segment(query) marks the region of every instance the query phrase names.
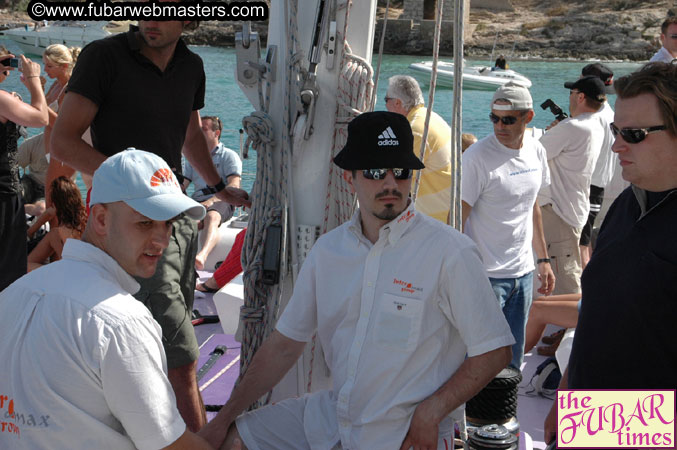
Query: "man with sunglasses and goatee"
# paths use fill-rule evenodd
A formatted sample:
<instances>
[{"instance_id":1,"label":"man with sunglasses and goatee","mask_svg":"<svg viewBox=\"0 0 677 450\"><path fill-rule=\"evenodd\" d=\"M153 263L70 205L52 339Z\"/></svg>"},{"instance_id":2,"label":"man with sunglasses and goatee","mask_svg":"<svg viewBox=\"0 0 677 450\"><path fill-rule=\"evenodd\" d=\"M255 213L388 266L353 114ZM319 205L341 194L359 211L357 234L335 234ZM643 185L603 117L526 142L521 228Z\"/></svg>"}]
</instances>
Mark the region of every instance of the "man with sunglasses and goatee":
<instances>
[{"instance_id":1,"label":"man with sunglasses and goatee","mask_svg":"<svg viewBox=\"0 0 677 450\"><path fill-rule=\"evenodd\" d=\"M546 153L539 141L525 133L528 124L534 117L532 98L527 88L516 83L508 83L497 90L493 96L489 118L494 124L494 133L470 146L462 155L462 218L465 233L474 240L478 247L490 282L516 341L513 347L511 366L520 369L523 360L526 323L533 296L534 269L540 282L538 293L549 295L555 286L555 279L548 259L541 221L540 207L536 201L539 190L550 182ZM537 265L533 264L536 251Z\"/></svg>"},{"instance_id":2,"label":"man with sunglasses and goatee","mask_svg":"<svg viewBox=\"0 0 677 450\"><path fill-rule=\"evenodd\" d=\"M582 260L579 246L582 230L588 219L590 208L590 188L593 172L604 141L605 131L597 115L606 100L605 86L598 76L591 75L580 78L574 82L564 82L564 87L570 90L569 99L570 117L552 126L539 140L546 149L552 184L541 189L538 200L541 207L544 232L552 267L557 279L557 285L553 293L558 294L580 293L580 278L582 271Z\"/></svg>"},{"instance_id":3,"label":"man with sunglasses and goatee","mask_svg":"<svg viewBox=\"0 0 677 450\"><path fill-rule=\"evenodd\" d=\"M203 429L213 446L219 446L228 431L227 444L239 433L246 448L269 448L293 450L316 448L370 449L451 448L452 425L448 416L489 382L510 361L510 347L514 341L489 284L474 243L454 229L418 211L408 197L412 171L425 167L413 152L413 134L405 116L389 112L371 112L360 115L349 124L347 144L334 159L350 188L356 193L360 204L352 219L321 237L313 246L302 267L291 298L274 331L255 356L250 367L217 417ZM273 387L294 364L316 331L332 374L333 388L286 400L237 417L243 410Z\"/></svg>"},{"instance_id":4,"label":"man with sunglasses and goatee","mask_svg":"<svg viewBox=\"0 0 677 450\"><path fill-rule=\"evenodd\" d=\"M620 162L623 178L632 185L622 192L612 205L604 220L592 256L582 278L583 299L568 369L568 378L564 376L560 388L585 389L632 389L639 390L674 389L677 370L677 341L673 337L677 314L674 283L677 278L677 241L674 228L677 223L677 64L652 63L616 82L615 118L611 128L616 137L612 147ZM545 425L545 442L554 439L556 427L556 406L553 407ZM666 443L654 441L654 446Z\"/></svg>"}]
</instances>

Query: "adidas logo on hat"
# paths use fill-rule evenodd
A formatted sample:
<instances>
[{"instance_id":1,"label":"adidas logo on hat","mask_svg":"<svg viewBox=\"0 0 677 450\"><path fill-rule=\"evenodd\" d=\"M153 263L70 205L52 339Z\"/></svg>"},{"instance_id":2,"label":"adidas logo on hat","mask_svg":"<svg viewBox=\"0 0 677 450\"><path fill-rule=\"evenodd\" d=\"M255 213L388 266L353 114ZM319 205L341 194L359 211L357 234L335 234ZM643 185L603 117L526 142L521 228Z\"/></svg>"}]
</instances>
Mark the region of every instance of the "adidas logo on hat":
<instances>
[{"instance_id":1,"label":"adidas logo on hat","mask_svg":"<svg viewBox=\"0 0 677 450\"><path fill-rule=\"evenodd\" d=\"M362 170L376 167L418 169L425 168L424 164L415 156L413 149L413 136L410 125L406 117L402 114L385 111L363 112L348 123L348 134L346 142L343 148L333 159L334 164L345 170Z\"/></svg>"},{"instance_id":2,"label":"adidas logo on hat","mask_svg":"<svg viewBox=\"0 0 677 450\"><path fill-rule=\"evenodd\" d=\"M378 146L384 146L399 145L399 141L398 141L396 136L389 125L378 137Z\"/></svg>"}]
</instances>

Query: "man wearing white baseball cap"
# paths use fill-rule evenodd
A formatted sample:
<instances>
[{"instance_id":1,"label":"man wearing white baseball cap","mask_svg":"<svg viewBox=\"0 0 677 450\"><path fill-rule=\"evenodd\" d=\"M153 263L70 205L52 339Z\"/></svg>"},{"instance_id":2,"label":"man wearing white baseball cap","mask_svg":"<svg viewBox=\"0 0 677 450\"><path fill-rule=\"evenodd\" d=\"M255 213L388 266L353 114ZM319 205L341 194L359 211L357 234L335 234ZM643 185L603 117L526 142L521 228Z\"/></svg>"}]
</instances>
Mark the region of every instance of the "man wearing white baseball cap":
<instances>
[{"instance_id":1,"label":"man wearing white baseball cap","mask_svg":"<svg viewBox=\"0 0 677 450\"><path fill-rule=\"evenodd\" d=\"M554 290L555 280L548 256L542 225L540 208L536 200L540 189L551 184L545 148L534 138L525 132L528 124L534 117L533 102L528 89L520 84L508 83L496 90L493 97L489 117L493 124L493 133L469 147L462 155L463 176L462 183L462 218L465 234L476 242L493 289L516 341L512 349L512 366L520 370L523 360L526 323L532 301L534 270L540 283L539 294L548 295ZM533 264L535 252L538 264Z\"/></svg>"},{"instance_id":2,"label":"man wearing white baseball cap","mask_svg":"<svg viewBox=\"0 0 677 450\"><path fill-rule=\"evenodd\" d=\"M205 441L188 430L177 408L175 396L167 377L167 364L160 327L146 307L132 296L140 287L134 278L151 276L169 240L173 220L182 214L199 221L205 214L204 207L183 194L175 177L161 157L140 150L129 149L106 159L94 174L89 218L81 241L68 239L63 250L63 259L23 276L0 294L0 328L3 332L0 348L0 410L8 423L0 434L0 448L51 449L108 449L211 448Z\"/></svg>"}]
</instances>

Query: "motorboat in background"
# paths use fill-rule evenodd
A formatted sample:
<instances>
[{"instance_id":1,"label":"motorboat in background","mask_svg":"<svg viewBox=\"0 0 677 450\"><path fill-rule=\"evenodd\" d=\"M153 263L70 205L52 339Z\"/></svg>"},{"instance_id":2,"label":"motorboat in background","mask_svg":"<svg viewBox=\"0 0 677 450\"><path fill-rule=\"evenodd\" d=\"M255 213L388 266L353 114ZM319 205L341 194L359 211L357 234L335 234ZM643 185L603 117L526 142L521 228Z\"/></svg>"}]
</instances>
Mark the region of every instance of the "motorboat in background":
<instances>
[{"instance_id":1,"label":"motorboat in background","mask_svg":"<svg viewBox=\"0 0 677 450\"><path fill-rule=\"evenodd\" d=\"M528 88L532 85L531 81L524 76L510 69L506 70L487 66L465 66L464 63L462 78L463 76L463 88L483 90L494 90L503 85L511 81L523 85ZM440 62L437 67L437 86L453 88L454 78L454 62ZM409 69L414 77L422 84L427 85L430 83L430 77L432 70L432 62L430 61L409 64Z\"/></svg>"},{"instance_id":2,"label":"motorboat in background","mask_svg":"<svg viewBox=\"0 0 677 450\"><path fill-rule=\"evenodd\" d=\"M0 36L17 44L24 54L40 56L49 45L56 44L62 44L68 47L82 47L94 40L106 37L115 32L122 31L123 26L114 22L98 21L79 22L75 21L54 21L41 26L39 21L33 26L26 25L25 27L15 28L1 31Z\"/></svg>"}]
</instances>

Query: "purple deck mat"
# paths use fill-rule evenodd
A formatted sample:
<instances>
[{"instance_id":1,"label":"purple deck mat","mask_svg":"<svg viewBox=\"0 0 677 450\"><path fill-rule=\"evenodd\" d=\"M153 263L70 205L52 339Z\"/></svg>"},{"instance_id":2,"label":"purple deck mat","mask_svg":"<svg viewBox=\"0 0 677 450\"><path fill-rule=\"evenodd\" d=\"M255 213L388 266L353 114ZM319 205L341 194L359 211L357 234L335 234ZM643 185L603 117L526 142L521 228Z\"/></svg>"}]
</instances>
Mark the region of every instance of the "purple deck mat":
<instances>
[{"instance_id":1,"label":"purple deck mat","mask_svg":"<svg viewBox=\"0 0 677 450\"><path fill-rule=\"evenodd\" d=\"M226 346L228 350L224 355L220 357L214 365L204 376L198 383L205 405L223 405L228 399L239 374L240 364L239 360L240 354L240 343L235 341L232 335L218 334L213 334L204 344L201 349L198 361L198 370L207 361L214 348L219 345ZM208 421L210 420L217 414L214 412L207 412Z\"/></svg>"},{"instance_id":2,"label":"purple deck mat","mask_svg":"<svg viewBox=\"0 0 677 450\"><path fill-rule=\"evenodd\" d=\"M195 332L200 348L200 355L198 359L198 370L203 366L216 346L221 345L228 347L227 352L217 360L215 364L198 383L205 405L223 405L228 399L239 374L240 364L239 360L240 352L240 343L236 341L233 336L224 334L220 323L196 325ZM196 293L194 307L203 315L213 315L217 314L213 299L213 294L200 294ZM212 274L205 272L198 272L203 282ZM207 412L207 419L211 420L217 412Z\"/></svg>"}]
</instances>

